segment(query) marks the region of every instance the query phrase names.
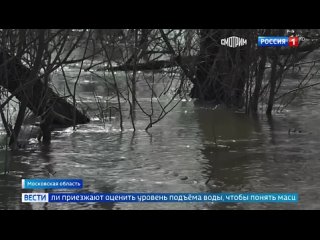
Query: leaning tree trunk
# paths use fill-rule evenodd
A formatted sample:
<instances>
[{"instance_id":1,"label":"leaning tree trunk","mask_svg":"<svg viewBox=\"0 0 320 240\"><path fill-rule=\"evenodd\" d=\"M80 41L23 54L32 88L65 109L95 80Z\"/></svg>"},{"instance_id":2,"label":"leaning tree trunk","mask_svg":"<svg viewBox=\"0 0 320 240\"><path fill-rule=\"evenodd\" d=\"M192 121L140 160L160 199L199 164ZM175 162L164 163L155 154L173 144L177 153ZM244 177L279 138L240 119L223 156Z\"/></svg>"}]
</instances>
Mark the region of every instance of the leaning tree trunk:
<instances>
[{"instance_id":1,"label":"leaning tree trunk","mask_svg":"<svg viewBox=\"0 0 320 240\"><path fill-rule=\"evenodd\" d=\"M75 109L73 105L67 102L66 99L60 96L51 89L43 78L37 77L32 79L30 77L32 70L21 63L17 58L13 57L6 53L0 51L0 85L5 88L19 100L24 102L29 109L37 116L41 117L40 127L42 131L44 142L50 142L50 132L52 123L58 126L65 127L73 126L73 113L76 112L75 117L76 124L84 124L90 121L88 117L77 109Z\"/></svg>"},{"instance_id":2,"label":"leaning tree trunk","mask_svg":"<svg viewBox=\"0 0 320 240\"><path fill-rule=\"evenodd\" d=\"M197 99L207 101L214 101L217 103L224 103L228 105L241 107L243 104L243 93L247 76L247 46L235 48L230 48L226 46L221 46L220 42L222 38L226 38L233 35L240 37L244 37L242 32L237 33L231 30L207 29L202 29L200 32L200 53L197 66L196 78L192 80L193 82L193 87L190 96Z\"/></svg>"}]
</instances>

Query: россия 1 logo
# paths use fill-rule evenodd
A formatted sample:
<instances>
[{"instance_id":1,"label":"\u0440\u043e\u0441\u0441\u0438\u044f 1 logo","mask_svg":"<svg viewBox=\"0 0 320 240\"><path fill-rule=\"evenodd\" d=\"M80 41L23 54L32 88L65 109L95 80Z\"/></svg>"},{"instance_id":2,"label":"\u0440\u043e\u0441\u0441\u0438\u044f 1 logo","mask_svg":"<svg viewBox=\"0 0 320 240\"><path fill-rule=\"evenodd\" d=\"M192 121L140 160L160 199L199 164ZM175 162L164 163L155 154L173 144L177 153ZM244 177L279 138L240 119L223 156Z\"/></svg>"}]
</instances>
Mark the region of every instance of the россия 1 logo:
<instances>
[{"instance_id":1,"label":"\u0440\u043e\u0441\u0441\u0438\u044f 1 logo","mask_svg":"<svg viewBox=\"0 0 320 240\"><path fill-rule=\"evenodd\" d=\"M298 47L299 45L299 37L295 36L289 36L291 37L283 36L258 36L258 47L288 47L286 46L293 47Z\"/></svg>"},{"instance_id":2,"label":"\u0440\u043e\u0441\u0441\u0438\u044f 1 logo","mask_svg":"<svg viewBox=\"0 0 320 240\"><path fill-rule=\"evenodd\" d=\"M238 37L236 36L232 36L227 38L221 39L221 45L223 46L227 46L233 48L240 47L246 45L247 45L247 39Z\"/></svg>"}]
</instances>

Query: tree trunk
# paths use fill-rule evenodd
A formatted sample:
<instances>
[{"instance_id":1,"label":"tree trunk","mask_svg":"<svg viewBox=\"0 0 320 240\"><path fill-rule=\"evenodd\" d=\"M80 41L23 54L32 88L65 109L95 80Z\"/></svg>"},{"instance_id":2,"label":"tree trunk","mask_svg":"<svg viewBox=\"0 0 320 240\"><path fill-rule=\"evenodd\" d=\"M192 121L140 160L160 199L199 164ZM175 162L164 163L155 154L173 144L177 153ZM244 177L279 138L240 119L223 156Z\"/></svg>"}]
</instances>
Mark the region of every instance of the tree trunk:
<instances>
[{"instance_id":1,"label":"tree trunk","mask_svg":"<svg viewBox=\"0 0 320 240\"><path fill-rule=\"evenodd\" d=\"M215 81L209 73L210 69L213 65L220 48L220 44L216 41L221 38L222 32L219 30L202 29L200 32L200 52L199 61L197 65L196 78L192 80L194 85L191 91L190 96L193 98L197 98L201 100L209 100L216 99L220 95L219 93L221 86L219 81Z\"/></svg>"},{"instance_id":2,"label":"tree trunk","mask_svg":"<svg viewBox=\"0 0 320 240\"><path fill-rule=\"evenodd\" d=\"M274 57L273 55L271 66L271 74L269 82L270 86L270 90L269 95L268 104L266 112L267 115L271 115L274 102L275 93L276 89L277 73L278 56L276 54Z\"/></svg>"},{"instance_id":3,"label":"tree trunk","mask_svg":"<svg viewBox=\"0 0 320 240\"><path fill-rule=\"evenodd\" d=\"M20 101L23 101L27 106L36 116L40 116L45 127L40 127L47 130L51 127L47 127L53 123L60 127L68 127L73 125L73 117L74 107L63 98L56 93L49 87L44 84L45 81L37 76L34 78L30 78L32 70L24 65L16 58L11 56L7 53L0 51L0 85L4 87ZM90 121L88 117L77 109L76 110L76 124L84 124ZM44 138L49 139L47 132L43 134Z\"/></svg>"},{"instance_id":4,"label":"tree trunk","mask_svg":"<svg viewBox=\"0 0 320 240\"><path fill-rule=\"evenodd\" d=\"M197 65L196 78L192 80L194 85L191 91L190 97L206 101L214 101L217 103L224 103L228 105L241 107L243 104L243 94L247 72L246 59L246 51L247 47L230 48L226 46L221 46L220 42L222 38L233 36L233 35L242 37L243 33L235 33L235 31L229 30L205 29L200 31L200 54Z\"/></svg>"},{"instance_id":5,"label":"tree trunk","mask_svg":"<svg viewBox=\"0 0 320 240\"><path fill-rule=\"evenodd\" d=\"M250 105L252 113L256 114L258 111L258 106L261 88L264 75L267 58L266 50L264 47L261 51L261 56L260 60L258 64L257 74L255 82L255 87L252 98L251 107Z\"/></svg>"},{"instance_id":6,"label":"tree trunk","mask_svg":"<svg viewBox=\"0 0 320 240\"><path fill-rule=\"evenodd\" d=\"M22 125L24 120L26 110L27 104L26 106L26 101L22 101L19 107L19 110L16 121L13 131L11 134L9 144L10 147L11 145L11 148L15 148L17 141L18 136Z\"/></svg>"}]
</instances>

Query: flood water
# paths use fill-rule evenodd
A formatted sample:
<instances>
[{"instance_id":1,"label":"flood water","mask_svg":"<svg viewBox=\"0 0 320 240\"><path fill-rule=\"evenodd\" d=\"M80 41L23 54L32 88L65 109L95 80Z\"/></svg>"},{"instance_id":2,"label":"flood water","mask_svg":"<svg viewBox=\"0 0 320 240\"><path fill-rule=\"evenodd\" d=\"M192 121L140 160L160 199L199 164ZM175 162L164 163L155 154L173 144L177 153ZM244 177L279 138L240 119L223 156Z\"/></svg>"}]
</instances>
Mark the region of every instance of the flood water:
<instances>
[{"instance_id":1,"label":"flood water","mask_svg":"<svg viewBox=\"0 0 320 240\"><path fill-rule=\"evenodd\" d=\"M103 123L91 114L92 122L85 125L79 125L75 132L70 128L53 131L52 144L46 147L39 145L32 137L24 148L10 152L0 151L0 209L173 209L320 209L320 156L319 133L320 111L319 107L320 87L316 86L298 97L281 113L274 113L272 118L267 118L263 113L256 118L220 107L208 106L200 106L189 100L181 102L171 113L146 132L144 128L148 125L148 119L138 112L136 118L137 131L133 132L129 119L125 118L125 130L121 132L117 118ZM221 203L39 203L21 203L21 193L26 191L21 189L21 179L48 178L52 172L56 178L82 178L85 186L80 192L113 193L135 193L170 192L175 193L266 192L297 192L299 196L299 204L280 203L235 203L231 204ZM94 102L92 88L103 98L105 89L103 84L82 79L79 89L80 94L87 103ZM137 87L142 105L148 105L150 100L146 97L143 85ZM62 81L57 80L58 85L63 85ZM288 85L292 84L289 80Z\"/></svg>"}]
</instances>

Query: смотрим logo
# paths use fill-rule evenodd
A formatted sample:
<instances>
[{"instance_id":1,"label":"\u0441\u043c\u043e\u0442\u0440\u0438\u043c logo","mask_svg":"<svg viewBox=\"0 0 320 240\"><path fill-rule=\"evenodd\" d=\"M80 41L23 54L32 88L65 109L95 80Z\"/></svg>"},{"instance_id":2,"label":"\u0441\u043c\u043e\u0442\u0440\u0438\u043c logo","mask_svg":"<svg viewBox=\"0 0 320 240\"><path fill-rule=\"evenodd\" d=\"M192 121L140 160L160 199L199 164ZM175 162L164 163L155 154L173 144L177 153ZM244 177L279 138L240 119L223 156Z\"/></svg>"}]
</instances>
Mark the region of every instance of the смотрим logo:
<instances>
[{"instance_id":1,"label":"\u0441\u043c\u043e\u0442\u0440\u0438\u043c logo","mask_svg":"<svg viewBox=\"0 0 320 240\"><path fill-rule=\"evenodd\" d=\"M239 47L242 46L247 45L247 39L242 38L235 36L230 36L230 37L222 39L221 40L221 45L226 46L233 48Z\"/></svg>"}]
</instances>

